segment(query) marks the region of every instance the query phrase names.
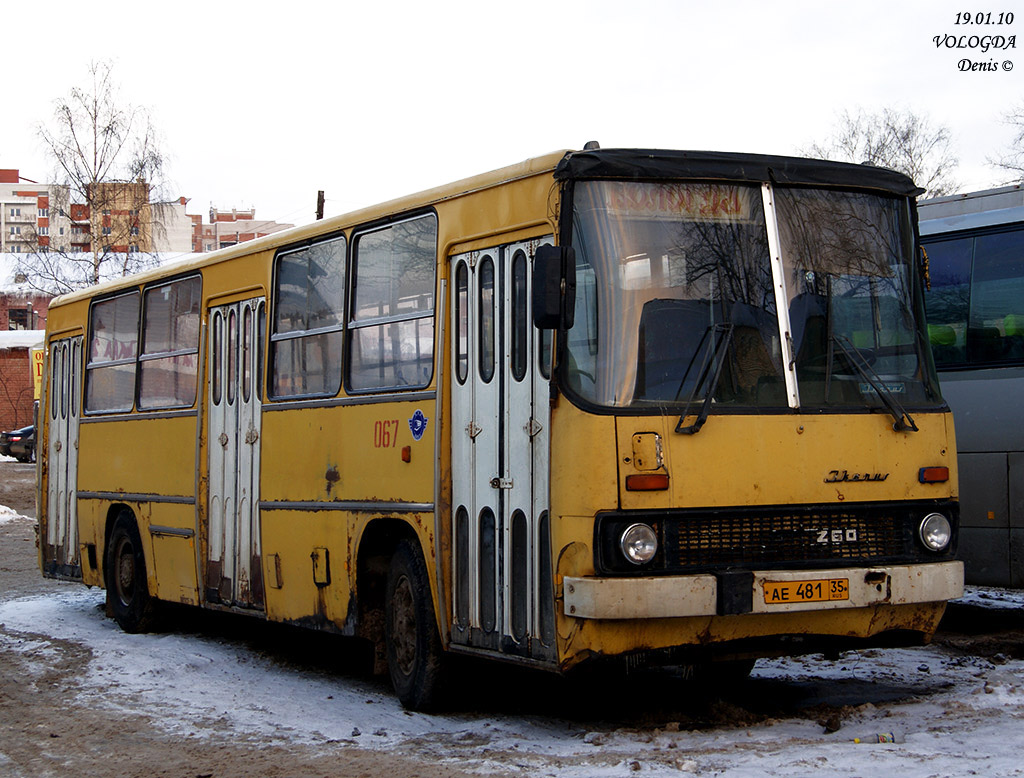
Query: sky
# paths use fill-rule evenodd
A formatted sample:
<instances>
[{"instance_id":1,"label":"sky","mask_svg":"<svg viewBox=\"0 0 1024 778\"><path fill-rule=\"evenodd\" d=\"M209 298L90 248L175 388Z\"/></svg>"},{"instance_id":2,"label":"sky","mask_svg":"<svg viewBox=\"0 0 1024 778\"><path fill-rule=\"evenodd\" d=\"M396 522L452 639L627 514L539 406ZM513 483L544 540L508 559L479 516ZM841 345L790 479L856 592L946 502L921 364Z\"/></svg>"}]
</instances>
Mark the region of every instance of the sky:
<instances>
[{"instance_id":1,"label":"sky","mask_svg":"<svg viewBox=\"0 0 1024 778\"><path fill-rule=\"evenodd\" d=\"M604 147L643 147L796 154L828 139L843 111L909 110L951 131L961 192L1005 184L1007 177L988 163L1006 152L1015 134L1004 115L1024 100L1024 4L993 4L988 25L964 24L963 12L977 8L950 0L862 0L857 3L744 0L521 0L506 4L456 0L383 0L373 3L280 2L139 4L133 0L105 0L96 5L56 0L48 3L12 2L3 10L3 26L19 43L8 51L8 98L0 128L0 168L16 168L30 180L52 179L52 165L38 139L37 127L52 120L54 101L85 81L90 60L111 59L124 101L150 109L169 155L167 194L189 198L188 212L255 207L258 217L299 224L313 220L318 189L326 192L326 215L339 214L596 139ZM947 48L948 36L1012 35L1021 32L1020 49ZM961 73L963 59L998 69ZM999 26L999 16L1016 5L1020 19Z\"/></svg>"}]
</instances>

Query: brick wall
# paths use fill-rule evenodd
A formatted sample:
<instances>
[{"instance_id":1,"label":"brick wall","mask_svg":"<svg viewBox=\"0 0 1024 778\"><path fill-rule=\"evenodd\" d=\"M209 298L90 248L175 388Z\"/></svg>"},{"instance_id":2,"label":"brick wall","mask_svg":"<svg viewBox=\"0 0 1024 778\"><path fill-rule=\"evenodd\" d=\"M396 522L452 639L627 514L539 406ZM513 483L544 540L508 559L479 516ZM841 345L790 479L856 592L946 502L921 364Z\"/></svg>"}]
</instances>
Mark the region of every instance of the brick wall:
<instances>
[{"instance_id":1,"label":"brick wall","mask_svg":"<svg viewBox=\"0 0 1024 778\"><path fill-rule=\"evenodd\" d=\"M22 348L0 349L0 430L5 431L22 427L33 422L33 388L31 379L28 349Z\"/></svg>"},{"instance_id":2,"label":"brick wall","mask_svg":"<svg viewBox=\"0 0 1024 778\"><path fill-rule=\"evenodd\" d=\"M27 321L28 329L45 329L49 301L52 297L31 293L20 293L16 294L0 294L0 330L10 330L10 309L25 311L30 303L35 314L34 321Z\"/></svg>"}]
</instances>

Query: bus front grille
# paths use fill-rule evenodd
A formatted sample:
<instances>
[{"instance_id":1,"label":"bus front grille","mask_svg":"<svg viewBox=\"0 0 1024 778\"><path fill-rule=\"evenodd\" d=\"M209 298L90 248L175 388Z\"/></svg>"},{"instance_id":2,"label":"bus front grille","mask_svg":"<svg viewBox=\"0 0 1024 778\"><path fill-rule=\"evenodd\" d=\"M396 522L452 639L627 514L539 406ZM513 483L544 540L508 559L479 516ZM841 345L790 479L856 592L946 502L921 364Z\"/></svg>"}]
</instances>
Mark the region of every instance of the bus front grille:
<instances>
[{"instance_id":1,"label":"bus front grille","mask_svg":"<svg viewBox=\"0 0 1024 778\"><path fill-rule=\"evenodd\" d=\"M597 514L595 566L604 574L646 575L720 571L724 569L792 569L932 561L951 557L955 552L959 512L956 503L948 501L919 501L900 503L869 503L823 506L739 506L731 508L611 512ZM624 529L637 522L649 524L656 532L660 545L655 557L646 565L636 566L625 559L618 545ZM921 520L933 510L945 514L954 528L954 541L946 551L938 554L926 550L916 536Z\"/></svg>"},{"instance_id":2,"label":"bus front grille","mask_svg":"<svg viewBox=\"0 0 1024 778\"><path fill-rule=\"evenodd\" d=\"M822 512L758 515L693 517L665 524L666 566L670 568L687 568L717 566L758 566L773 565L785 560L791 563L886 559L898 558L914 552L913 533L894 515L862 515L855 512Z\"/></svg>"}]
</instances>

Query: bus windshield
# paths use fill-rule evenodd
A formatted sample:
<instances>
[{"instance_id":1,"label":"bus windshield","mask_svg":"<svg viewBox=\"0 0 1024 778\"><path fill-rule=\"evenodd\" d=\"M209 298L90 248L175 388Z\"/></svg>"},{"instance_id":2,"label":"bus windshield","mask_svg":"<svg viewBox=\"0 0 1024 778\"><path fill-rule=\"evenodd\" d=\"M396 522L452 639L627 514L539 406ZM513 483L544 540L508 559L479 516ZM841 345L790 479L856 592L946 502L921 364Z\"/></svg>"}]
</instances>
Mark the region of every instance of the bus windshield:
<instances>
[{"instance_id":1,"label":"bus windshield","mask_svg":"<svg viewBox=\"0 0 1024 778\"><path fill-rule=\"evenodd\" d=\"M785 372L794 368L801 408L871 408L940 405L930 360L925 357L921 318L915 315L912 232L905 200L861 193L793 187L773 189L774 219L767 218L760 185L747 184L578 181L574 193L573 239L577 260L576 318L567 338L565 377L569 389L583 400L609 408L686 408L710 400L716 408L789 408ZM780 325L769 247L769 226L778 223L782 276L794 365L787 364L786 328Z\"/></svg>"}]
</instances>

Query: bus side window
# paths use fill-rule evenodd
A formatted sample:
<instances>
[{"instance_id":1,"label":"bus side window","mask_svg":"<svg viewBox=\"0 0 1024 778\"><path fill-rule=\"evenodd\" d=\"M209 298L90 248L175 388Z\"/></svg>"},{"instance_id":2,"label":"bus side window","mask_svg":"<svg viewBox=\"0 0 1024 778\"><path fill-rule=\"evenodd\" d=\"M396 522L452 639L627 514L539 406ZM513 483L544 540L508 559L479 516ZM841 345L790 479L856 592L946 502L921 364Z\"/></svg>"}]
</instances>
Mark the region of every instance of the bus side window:
<instances>
[{"instance_id":1,"label":"bus side window","mask_svg":"<svg viewBox=\"0 0 1024 778\"><path fill-rule=\"evenodd\" d=\"M86 394L84 406L87 412L131 411L134 401L140 306L140 295L137 290L95 303L90 312L89 360L86 366Z\"/></svg>"},{"instance_id":2,"label":"bus side window","mask_svg":"<svg viewBox=\"0 0 1024 778\"><path fill-rule=\"evenodd\" d=\"M139 409L188 407L194 404L197 389L200 318L201 277L193 276L146 289L144 296L143 328L139 372Z\"/></svg>"},{"instance_id":3,"label":"bus side window","mask_svg":"<svg viewBox=\"0 0 1024 778\"><path fill-rule=\"evenodd\" d=\"M978 236L975 240L975 256L968 335L968 360L975 364L1024 360L1024 232L1017 231Z\"/></svg>"},{"instance_id":4,"label":"bus side window","mask_svg":"<svg viewBox=\"0 0 1024 778\"><path fill-rule=\"evenodd\" d=\"M344 272L346 241L344 236L279 255L276 259L270 361L270 396L277 398L304 396L326 396L335 394L340 390L344 317Z\"/></svg>"},{"instance_id":5,"label":"bus side window","mask_svg":"<svg viewBox=\"0 0 1024 778\"><path fill-rule=\"evenodd\" d=\"M437 219L431 214L395 223L357 235L354 239L350 319L348 323L347 386L352 391L424 388L430 383L433 371L434 299L437 241Z\"/></svg>"},{"instance_id":6,"label":"bus side window","mask_svg":"<svg viewBox=\"0 0 1024 778\"><path fill-rule=\"evenodd\" d=\"M928 244L926 248L928 254L931 280L931 291L926 293L926 301L929 338L936 366L963 364L967 362L967 327L970 297L970 277L974 238L961 238Z\"/></svg>"}]
</instances>

